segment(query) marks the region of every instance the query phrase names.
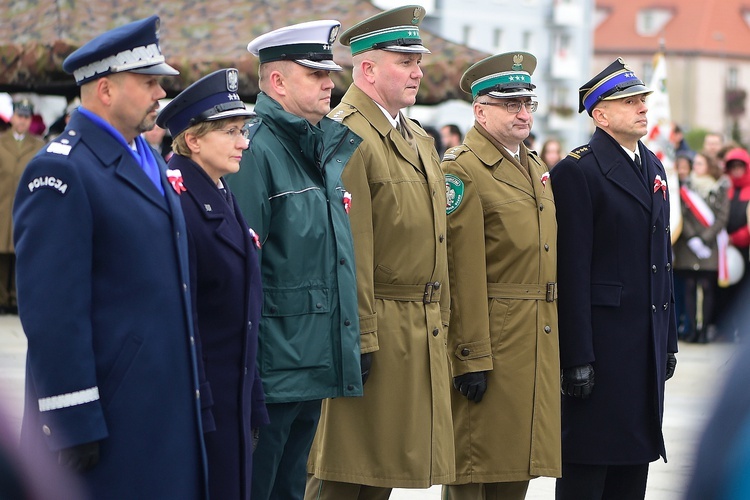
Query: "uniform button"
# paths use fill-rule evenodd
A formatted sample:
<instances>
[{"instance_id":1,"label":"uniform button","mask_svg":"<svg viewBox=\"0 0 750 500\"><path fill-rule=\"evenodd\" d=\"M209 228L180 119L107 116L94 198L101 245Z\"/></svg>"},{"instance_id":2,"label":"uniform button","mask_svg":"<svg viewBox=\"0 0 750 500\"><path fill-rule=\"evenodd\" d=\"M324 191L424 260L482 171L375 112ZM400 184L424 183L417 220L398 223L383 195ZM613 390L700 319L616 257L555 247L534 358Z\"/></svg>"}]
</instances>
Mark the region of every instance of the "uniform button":
<instances>
[{"instance_id":1,"label":"uniform button","mask_svg":"<svg viewBox=\"0 0 750 500\"><path fill-rule=\"evenodd\" d=\"M445 239L443 234L442 234L440 235L439 236L439 241L442 243L444 240Z\"/></svg>"},{"instance_id":2,"label":"uniform button","mask_svg":"<svg viewBox=\"0 0 750 500\"><path fill-rule=\"evenodd\" d=\"M196 397L196 399L200 399L200 391L198 390L195 391Z\"/></svg>"},{"instance_id":3,"label":"uniform button","mask_svg":"<svg viewBox=\"0 0 750 500\"><path fill-rule=\"evenodd\" d=\"M275 306L271 306L270 308L270 312L272 313L276 313L277 311L277 307Z\"/></svg>"},{"instance_id":4,"label":"uniform button","mask_svg":"<svg viewBox=\"0 0 750 500\"><path fill-rule=\"evenodd\" d=\"M433 188L432 193L433 198L436 194L436 192Z\"/></svg>"},{"instance_id":5,"label":"uniform button","mask_svg":"<svg viewBox=\"0 0 750 500\"><path fill-rule=\"evenodd\" d=\"M670 230L670 226L666 226L665 228L665 232L669 232Z\"/></svg>"},{"instance_id":6,"label":"uniform button","mask_svg":"<svg viewBox=\"0 0 750 500\"><path fill-rule=\"evenodd\" d=\"M652 271L653 273L657 273L657 267L656 265L652 265Z\"/></svg>"},{"instance_id":7,"label":"uniform button","mask_svg":"<svg viewBox=\"0 0 750 500\"><path fill-rule=\"evenodd\" d=\"M468 348L464 348L463 350L462 348L461 355L464 356L468 356L470 354L470 350Z\"/></svg>"},{"instance_id":8,"label":"uniform button","mask_svg":"<svg viewBox=\"0 0 750 500\"><path fill-rule=\"evenodd\" d=\"M652 228L652 233L655 233L656 232L656 228L655 224Z\"/></svg>"},{"instance_id":9,"label":"uniform button","mask_svg":"<svg viewBox=\"0 0 750 500\"><path fill-rule=\"evenodd\" d=\"M434 281L433 287L435 290L439 289L441 285L440 286L440 282L436 281L435 283Z\"/></svg>"},{"instance_id":10,"label":"uniform button","mask_svg":"<svg viewBox=\"0 0 750 500\"><path fill-rule=\"evenodd\" d=\"M354 390L354 386L350 384L350 385L347 386L347 390L351 391Z\"/></svg>"},{"instance_id":11,"label":"uniform button","mask_svg":"<svg viewBox=\"0 0 750 500\"><path fill-rule=\"evenodd\" d=\"M437 328L435 328L432 333L433 335L433 336L437 337L439 334L439 329Z\"/></svg>"},{"instance_id":12,"label":"uniform button","mask_svg":"<svg viewBox=\"0 0 750 500\"><path fill-rule=\"evenodd\" d=\"M43 433L47 436L50 436L51 434L51 430L46 424L42 426Z\"/></svg>"},{"instance_id":13,"label":"uniform button","mask_svg":"<svg viewBox=\"0 0 750 500\"><path fill-rule=\"evenodd\" d=\"M652 312L655 312L656 310L656 306L654 305L652 305Z\"/></svg>"},{"instance_id":14,"label":"uniform button","mask_svg":"<svg viewBox=\"0 0 750 500\"><path fill-rule=\"evenodd\" d=\"M669 304L667 303L666 302L663 306L663 309L666 311L668 308Z\"/></svg>"},{"instance_id":15,"label":"uniform button","mask_svg":"<svg viewBox=\"0 0 750 500\"><path fill-rule=\"evenodd\" d=\"M548 252L550 247L548 246L550 245L546 244L544 246L545 251L547 251Z\"/></svg>"},{"instance_id":16,"label":"uniform button","mask_svg":"<svg viewBox=\"0 0 750 500\"><path fill-rule=\"evenodd\" d=\"M539 210L542 211L544 210L544 205L542 204L539 205Z\"/></svg>"},{"instance_id":17,"label":"uniform button","mask_svg":"<svg viewBox=\"0 0 750 500\"><path fill-rule=\"evenodd\" d=\"M195 340L193 336L190 337L191 346L194 346L195 344Z\"/></svg>"},{"instance_id":18,"label":"uniform button","mask_svg":"<svg viewBox=\"0 0 750 500\"><path fill-rule=\"evenodd\" d=\"M75 136L76 134L77 133L73 130L71 130L67 133L71 136Z\"/></svg>"},{"instance_id":19,"label":"uniform button","mask_svg":"<svg viewBox=\"0 0 750 500\"><path fill-rule=\"evenodd\" d=\"M343 265L347 262L346 261L343 257L341 260L340 258L340 264Z\"/></svg>"},{"instance_id":20,"label":"uniform button","mask_svg":"<svg viewBox=\"0 0 750 500\"><path fill-rule=\"evenodd\" d=\"M248 368L246 365L244 368L244 374L247 375L248 373Z\"/></svg>"},{"instance_id":21,"label":"uniform button","mask_svg":"<svg viewBox=\"0 0 750 500\"><path fill-rule=\"evenodd\" d=\"M354 144L355 142L353 138L349 140L350 144Z\"/></svg>"},{"instance_id":22,"label":"uniform button","mask_svg":"<svg viewBox=\"0 0 750 500\"><path fill-rule=\"evenodd\" d=\"M248 321L248 329L251 329L253 324L252 325L252 321Z\"/></svg>"},{"instance_id":23,"label":"uniform button","mask_svg":"<svg viewBox=\"0 0 750 500\"><path fill-rule=\"evenodd\" d=\"M321 309L323 307L322 304L323 303L316 303L316 308Z\"/></svg>"},{"instance_id":24,"label":"uniform button","mask_svg":"<svg viewBox=\"0 0 750 500\"><path fill-rule=\"evenodd\" d=\"M551 331L551 327L548 325L544 327L545 334L546 333L550 333Z\"/></svg>"},{"instance_id":25,"label":"uniform button","mask_svg":"<svg viewBox=\"0 0 750 500\"><path fill-rule=\"evenodd\" d=\"M187 291L188 288L186 283L184 283L182 284L183 290L183 291Z\"/></svg>"},{"instance_id":26,"label":"uniform button","mask_svg":"<svg viewBox=\"0 0 750 500\"><path fill-rule=\"evenodd\" d=\"M336 159L337 162L340 163L343 161L340 159Z\"/></svg>"},{"instance_id":27,"label":"uniform button","mask_svg":"<svg viewBox=\"0 0 750 500\"><path fill-rule=\"evenodd\" d=\"M344 325L346 326L350 326L351 324L350 319L349 321L348 319L344 321Z\"/></svg>"},{"instance_id":28,"label":"uniform button","mask_svg":"<svg viewBox=\"0 0 750 500\"><path fill-rule=\"evenodd\" d=\"M671 264L669 263L667 263L666 268L667 271L670 271L671 269Z\"/></svg>"},{"instance_id":29,"label":"uniform button","mask_svg":"<svg viewBox=\"0 0 750 500\"><path fill-rule=\"evenodd\" d=\"M178 230L176 233L176 237L179 239L181 235L181 234Z\"/></svg>"}]
</instances>

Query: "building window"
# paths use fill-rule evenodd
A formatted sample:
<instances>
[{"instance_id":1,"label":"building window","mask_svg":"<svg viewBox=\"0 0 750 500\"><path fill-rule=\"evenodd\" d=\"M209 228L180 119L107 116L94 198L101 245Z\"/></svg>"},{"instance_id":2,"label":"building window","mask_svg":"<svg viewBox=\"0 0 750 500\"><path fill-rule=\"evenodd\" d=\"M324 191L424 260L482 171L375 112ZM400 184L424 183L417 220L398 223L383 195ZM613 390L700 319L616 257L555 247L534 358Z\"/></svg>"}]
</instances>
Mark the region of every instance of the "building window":
<instances>
[{"instance_id":1,"label":"building window","mask_svg":"<svg viewBox=\"0 0 750 500\"><path fill-rule=\"evenodd\" d=\"M493 33L493 47L496 52L501 52L502 50L502 30L499 28L494 28Z\"/></svg>"},{"instance_id":2,"label":"building window","mask_svg":"<svg viewBox=\"0 0 750 500\"><path fill-rule=\"evenodd\" d=\"M462 42L463 44L468 46L472 46L474 30L472 25L464 25L463 28L463 33Z\"/></svg>"},{"instance_id":3,"label":"building window","mask_svg":"<svg viewBox=\"0 0 750 500\"><path fill-rule=\"evenodd\" d=\"M666 8L648 8L638 11L636 18L636 33L642 36L654 36L659 34L670 20L674 17L674 13L672 9Z\"/></svg>"},{"instance_id":4,"label":"building window","mask_svg":"<svg viewBox=\"0 0 750 500\"><path fill-rule=\"evenodd\" d=\"M525 31L523 34L523 39L522 44L523 50L529 52L533 52L533 33L530 31Z\"/></svg>"},{"instance_id":5,"label":"building window","mask_svg":"<svg viewBox=\"0 0 750 500\"><path fill-rule=\"evenodd\" d=\"M730 67L727 71L727 75L726 88L730 89L734 89L738 88L739 73L737 67Z\"/></svg>"}]
</instances>

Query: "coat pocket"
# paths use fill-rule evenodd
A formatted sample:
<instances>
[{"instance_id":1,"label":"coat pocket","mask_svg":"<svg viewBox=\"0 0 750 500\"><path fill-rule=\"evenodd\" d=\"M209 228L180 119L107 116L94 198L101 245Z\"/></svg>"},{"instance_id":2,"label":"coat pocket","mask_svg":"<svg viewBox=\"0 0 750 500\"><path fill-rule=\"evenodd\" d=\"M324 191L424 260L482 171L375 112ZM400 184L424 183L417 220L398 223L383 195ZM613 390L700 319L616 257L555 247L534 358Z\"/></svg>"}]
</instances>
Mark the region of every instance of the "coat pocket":
<instances>
[{"instance_id":1,"label":"coat pocket","mask_svg":"<svg viewBox=\"0 0 750 500\"><path fill-rule=\"evenodd\" d=\"M324 288L318 289L306 289L276 290L269 290L264 293L263 312L263 316L275 317L296 316L310 314L328 313L330 308L329 304L328 289Z\"/></svg>"},{"instance_id":2,"label":"coat pocket","mask_svg":"<svg viewBox=\"0 0 750 500\"><path fill-rule=\"evenodd\" d=\"M591 304L594 306L619 307L620 305L622 290L622 285L614 283L608 284L600 283L600 284L591 284Z\"/></svg>"},{"instance_id":3,"label":"coat pocket","mask_svg":"<svg viewBox=\"0 0 750 500\"><path fill-rule=\"evenodd\" d=\"M102 401L104 406L108 407L115 397L117 391L121 385L125 378L143 344L143 339L137 336L131 336L126 340L119 353L109 372L105 377L101 386Z\"/></svg>"}]
</instances>

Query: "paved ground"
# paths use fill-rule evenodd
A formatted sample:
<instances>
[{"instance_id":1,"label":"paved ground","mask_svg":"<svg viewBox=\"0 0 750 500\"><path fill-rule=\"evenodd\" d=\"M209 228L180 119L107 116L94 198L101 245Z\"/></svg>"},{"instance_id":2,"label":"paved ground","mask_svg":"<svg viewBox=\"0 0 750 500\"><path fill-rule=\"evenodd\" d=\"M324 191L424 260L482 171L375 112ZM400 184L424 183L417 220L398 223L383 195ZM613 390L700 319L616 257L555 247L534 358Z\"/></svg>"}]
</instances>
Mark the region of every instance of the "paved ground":
<instances>
[{"instance_id":1,"label":"paved ground","mask_svg":"<svg viewBox=\"0 0 750 500\"><path fill-rule=\"evenodd\" d=\"M711 412L713 400L735 352L735 345L724 343L720 344L700 345L681 343L676 374L668 383L665 407L664 428L669 463L657 462L651 466L646 498L650 500L681 500L690 473L694 450L702 428ZM20 426L22 402L26 342L17 316L0 316L0 406L5 408L14 424ZM526 500L554 499L554 480L542 478L532 481ZM440 487L434 487L426 490L396 490L391 498L395 500L435 500L440 498Z\"/></svg>"}]
</instances>

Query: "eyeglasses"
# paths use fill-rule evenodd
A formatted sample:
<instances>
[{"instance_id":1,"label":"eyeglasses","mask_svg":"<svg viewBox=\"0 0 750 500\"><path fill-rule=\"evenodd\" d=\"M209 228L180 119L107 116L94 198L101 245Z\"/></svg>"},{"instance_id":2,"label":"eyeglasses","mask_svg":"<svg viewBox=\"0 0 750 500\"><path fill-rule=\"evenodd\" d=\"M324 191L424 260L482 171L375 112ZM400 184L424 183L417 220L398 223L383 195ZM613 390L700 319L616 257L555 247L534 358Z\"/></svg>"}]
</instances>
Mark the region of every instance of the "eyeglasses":
<instances>
[{"instance_id":1,"label":"eyeglasses","mask_svg":"<svg viewBox=\"0 0 750 500\"><path fill-rule=\"evenodd\" d=\"M242 128L234 127L227 129L214 129L218 132L222 132L226 134L235 142L240 136L246 141L248 141L250 137L250 126L243 126Z\"/></svg>"},{"instance_id":2,"label":"eyeglasses","mask_svg":"<svg viewBox=\"0 0 750 500\"><path fill-rule=\"evenodd\" d=\"M504 101L502 102L479 102L478 104L482 105L495 106L501 106L505 107L508 112L512 114L516 114L520 112L522 106L525 107L526 111L530 113L536 112L538 105L538 101L528 101L524 102L516 101Z\"/></svg>"}]
</instances>

